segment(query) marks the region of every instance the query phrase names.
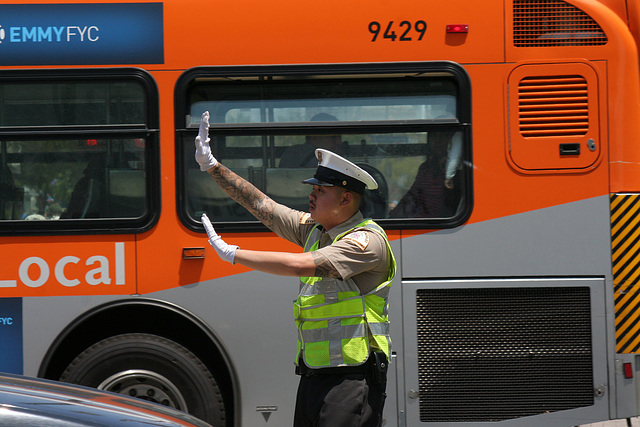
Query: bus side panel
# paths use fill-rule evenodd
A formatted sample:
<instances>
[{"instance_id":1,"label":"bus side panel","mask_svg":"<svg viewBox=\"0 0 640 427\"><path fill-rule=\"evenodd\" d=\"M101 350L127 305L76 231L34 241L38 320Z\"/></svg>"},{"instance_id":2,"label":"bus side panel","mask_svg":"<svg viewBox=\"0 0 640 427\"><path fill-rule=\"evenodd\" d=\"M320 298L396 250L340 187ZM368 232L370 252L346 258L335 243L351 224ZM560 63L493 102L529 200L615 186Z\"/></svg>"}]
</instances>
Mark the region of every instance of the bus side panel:
<instances>
[{"instance_id":1,"label":"bus side panel","mask_svg":"<svg viewBox=\"0 0 640 427\"><path fill-rule=\"evenodd\" d=\"M612 342L607 342L607 336L614 337L612 317L613 299L608 230L609 197L604 196L461 227L455 230L439 231L402 240L403 314L405 321L405 390L408 426L434 415L420 414L422 404L429 405L429 390L445 401L438 405L453 404L450 421L462 422L487 421L478 408L465 420L464 403L455 407L460 390L447 389L449 400L442 396L443 390L433 391L428 387L438 382L438 375L459 376L458 381L467 381L466 398L482 390L484 402L505 400L515 406L522 405L521 425L540 425L543 416L545 425L566 425L568 416L574 418L573 424L582 424L609 418L610 404L614 398L616 378L605 368L613 362ZM521 370L524 354L545 364L539 372L555 372L564 375L565 396L575 397L575 401L553 401L553 393L546 395L550 402L529 408L530 402L519 402L520 397L535 394L533 389L541 385L525 380L532 373ZM423 373L421 385L417 383L419 376L418 349L429 349L438 344L444 353L459 351L483 358L482 369L472 374L456 365L463 360L451 355L446 360L448 371ZM439 288L454 304L451 312L442 312L444 320L468 313L470 322L452 323L443 330L419 328L420 318L427 319L432 314L415 314L421 305L427 311L438 305L435 296L428 293ZM561 334L576 328L566 336L553 336L547 343L532 334L541 325ZM496 299L480 306L469 304L472 298L489 298L494 287L503 289L504 295L493 295ZM501 385L524 382L518 392L503 396L504 387L492 389L499 377ZM482 334L498 337L494 344L488 340L472 341L466 334L475 339ZM565 300L548 295L551 290L566 291ZM583 342L570 347L570 338L581 334ZM582 357L582 367L578 371L572 357ZM457 288L464 289L461 293L445 294ZM500 364L491 364L492 358L502 359ZM560 385L546 385L548 391ZM512 412L505 419L517 417ZM558 315L545 319L551 312ZM531 318L518 318L529 313Z\"/></svg>"},{"instance_id":2,"label":"bus side panel","mask_svg":"<svg viewBox=\"0 0 640 427\"><path fill-rule=\"evenodd\" d=\"M83 314L102 304L115 301L129 296L116 297L95 295L96 296L83 296L41 297L23 298L24 348L24 375L37 377L46 355L52 345L64 330ZM52 316L43 317L41 313L56 313Z\"/></svg>"},{"instance_id":3,"label":"bus side panel","mask_svg":"<svg viewBox=\"0 0 640 427\"><path fill-rule=\"evenodd\" d=\"M165 15L173 18L165 23L165 67L178 68L207 65L318 63L320 57L324 63L367 63L372 62L442 60L455 57L458 62L502 62L504 58L503 2L469 2L455 0L444 3L405 2L400 6L391 2L369 2L361 0L346 4L337 0L318 3L289 3L273 14L273 4L248 1L236 2L231 8L222 2L189 1L189 8L178 2L165 3ZM468 25L468 33L447 33L447 25ZM189 28L191 43L180 43L186 24ZM211 63L211 49L216 51L216 63ZM494 42L486 43L488 36Z\"/></svg>"},{"instance_id":4,"label":"bus side panel","mask_svg":"<svg viewBox=\"0 0 640 427\"><path fill-rule=\"evenodd\" d=\"M479 65L464 65L471 78L473 90L472 104L473 122L474 206L469 222L473 223L571 202L609 194L609 177L606 165L608 149L606 134L608 128L602 119L598 122L603 139L598 142L601 158L593 167L561 170L559 174L554 170L531 171L526 173L514 170L508 160L510 148L509 127L517 125L508 122L509 110L518 108L517 100L508 99L508 79L511 72L517 65L506 63L503 67ZM595 99L591 102L597 103L599 118L607 117L607 104ZM549 73L564 74L564 64L558 63L548 67ZM599 78L600 99L603 99L604 78ZM572 142L572 137L568 141L554 140L556 146L561 142ZM485 99L492 99L491 107L487 107ZM601 67L596 64L596 68L601 72ZM503 97L495 96L502 93Z\"/></svg>"},{"instance_id":5,"label":"bus side panel","mask_svg":"<svg viewBox=\"0 0 640 427\"><path fill-rule=\"evenodd\" d=\"M454 230L438 231L402 240L402 255L403 278L407 278L434 277L538 276L542 275L569 276L596 275L606 277L611 282L611 263L608 207L609 203L608 195L484 222L480 224L465 225Z\"/></svg>"}]
</instances>

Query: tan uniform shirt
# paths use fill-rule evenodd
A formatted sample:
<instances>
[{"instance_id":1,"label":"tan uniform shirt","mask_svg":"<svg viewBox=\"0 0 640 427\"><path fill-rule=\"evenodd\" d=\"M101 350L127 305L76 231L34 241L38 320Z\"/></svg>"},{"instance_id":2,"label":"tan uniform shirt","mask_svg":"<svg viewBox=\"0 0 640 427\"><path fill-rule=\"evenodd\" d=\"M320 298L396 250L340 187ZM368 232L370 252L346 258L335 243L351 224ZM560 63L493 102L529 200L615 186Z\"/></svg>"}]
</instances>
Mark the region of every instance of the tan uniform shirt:
<instances>
[{"instance_id":1,"label":"tan uniform shirt","mask_svg":"<svg viewBox=\"0 0 640 427\"><path fill-rule=\"evenodd\" d=\"M358 211L352 218L324 233L321 238L318 251L322 253L339 273L342 279L352 278L363 294L372 290L377 286L387 280L390 260L384 238L376 232L362 228L357 229L346 235L337 242L332 244L333 240L339 235L353 228L364 220L362 214ZM304 248L308 236L315 224L308 213L294 210L278 204L274 211L274 218L272 230L281 237Z\"/></svg>"}]
</instances>

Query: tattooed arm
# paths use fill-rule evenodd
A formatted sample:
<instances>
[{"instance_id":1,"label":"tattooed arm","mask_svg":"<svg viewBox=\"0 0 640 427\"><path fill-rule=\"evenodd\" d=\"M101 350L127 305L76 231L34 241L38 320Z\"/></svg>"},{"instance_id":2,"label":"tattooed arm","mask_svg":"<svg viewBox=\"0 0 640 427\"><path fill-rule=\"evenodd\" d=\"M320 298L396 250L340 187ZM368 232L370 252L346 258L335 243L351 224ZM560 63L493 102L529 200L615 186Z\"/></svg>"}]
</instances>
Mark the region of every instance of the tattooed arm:
<instances>
[{"instance_id":1,"label":"tattooed arm","mask_svg":"<svg viewBox=\"0 0 640 427\"><path fill-rule=\"evenodd\" d=\"M206 171L229 196L248 210L259 220L268 227L270 228L273 223L273 213L276 203L250 183L219 163L217 159L212 154L210 146L209 129L209 112L205 111L202 115L198 134L195 140L195 160L199 164L201 171Z\"/></svg>"},{"instance_id":2,"label":"tattooed arm","mask_svg":"<svg viewBox=\"0 0 640 427\"><path fill-rule=\"evenodd\" d=\"M263 193L249 182L218 162L215 166L207 170L208 174L213 178L223 191L228 194L231 198L244 207L254 216L270 229L273 223L273 211L277 203Z\"/></svg>"}]
</instances>

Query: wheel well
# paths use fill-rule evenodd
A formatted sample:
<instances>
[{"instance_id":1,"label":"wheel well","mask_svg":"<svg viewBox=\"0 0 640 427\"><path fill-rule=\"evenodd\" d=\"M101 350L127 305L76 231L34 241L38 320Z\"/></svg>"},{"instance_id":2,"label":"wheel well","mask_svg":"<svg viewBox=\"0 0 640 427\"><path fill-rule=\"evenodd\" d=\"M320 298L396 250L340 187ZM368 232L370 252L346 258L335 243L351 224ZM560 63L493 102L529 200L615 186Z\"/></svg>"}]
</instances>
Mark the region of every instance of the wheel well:
<instances>
[{"instance_id":1,"label":"wheel well","mask_svg":"<svg viewBox=\"0 0 640 427\"><path fill-rule=\"evenodd\" d=\"M234 417L235 400L233 375L230 362L222 351L217 339L202 321L178 307L161 301L136 299L109 303L95 308L78 318L61 333L49 349L39 369L38 376L49 379L58 380L65 369L73 359L88 347L106 338L125 333L146 333L158 335L176 342L188 349L198 357L205 364L216 379L225 400L225 409L230 425Z\"/></svg>"}]
</instances>

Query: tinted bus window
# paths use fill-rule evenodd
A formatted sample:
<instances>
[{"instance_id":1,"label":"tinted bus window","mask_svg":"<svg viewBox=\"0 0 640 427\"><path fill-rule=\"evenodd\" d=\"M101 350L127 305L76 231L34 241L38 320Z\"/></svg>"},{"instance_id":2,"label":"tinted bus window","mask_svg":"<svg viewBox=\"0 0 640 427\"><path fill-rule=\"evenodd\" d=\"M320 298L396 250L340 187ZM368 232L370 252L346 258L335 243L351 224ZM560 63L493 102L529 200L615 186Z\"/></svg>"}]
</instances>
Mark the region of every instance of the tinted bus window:
<instances>
[{"instance_id":1,"label":"tinted bus window","mask_svg":"<svg viewBox=\"0 0 640 427\"><path fill-rule=\"evenodd\" d=\"M138 82L112 82L102 81L66 81L60 82L42 81L25 83L17 82L0 83L0 126L62 126L85 125L111 125L122 124L137 125L144 124L146 107L144 87Z\"/></svg>"},{"instance_id":2,"label":"tinted bus window","mask_svg":"<svg viewBox=\"0 0 640 427\"><path fill-rule=\"evenodd\" d=\"M253 217L228 197L205 173L201 173L193 160L193 139L203 111L209 111L211 116L211 145L215 155L228 167L251 182L276 201L306 212L310 187L299 182L313 176L317 161L314 155L315 148L325 148L340 154L360 165L376 179L380 188L366 193L361 210L364 215L393 224L413 223L420 227L453 224L466 213L471 176L465 165L469 163L468 122L462 116L469 97L454 74L441 72L416 76L402 75L375 76L367 75L342 76L319 75L302 77L274 76L235 78L197 77L185 84L184 127L181 140L184 177L182 212L186 221L196 225L203 211L223 226L254 221Z\"/></svg>"},{"instance_id":3,"label":"tinted bus window","mask_svg":"<svg viewBox=\"0 0 640 427\"><path fill-rule=\"evenodd\" d=\"M143 80L106 77L89 79L84 76L65 77L58 75L50 80L42 78L37 81L0 80L0 227L18 233L21 227L30 232L37 230L58 231L88 228L114 229L139 225L150 217L153 203L158 197L152 193L153 159L157 156L156 139L149 100L152 95L149 84ZM69 220L92 220L90 224ZM21 225L27 220L40 222Z\"/></svg>"}]
</instances>

